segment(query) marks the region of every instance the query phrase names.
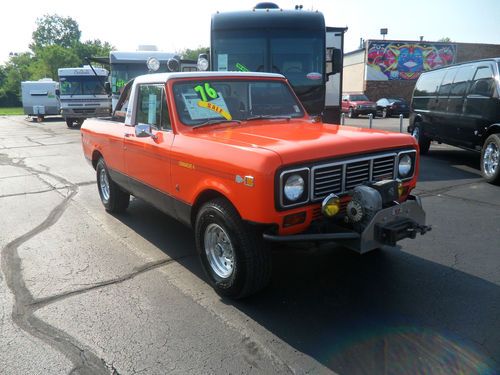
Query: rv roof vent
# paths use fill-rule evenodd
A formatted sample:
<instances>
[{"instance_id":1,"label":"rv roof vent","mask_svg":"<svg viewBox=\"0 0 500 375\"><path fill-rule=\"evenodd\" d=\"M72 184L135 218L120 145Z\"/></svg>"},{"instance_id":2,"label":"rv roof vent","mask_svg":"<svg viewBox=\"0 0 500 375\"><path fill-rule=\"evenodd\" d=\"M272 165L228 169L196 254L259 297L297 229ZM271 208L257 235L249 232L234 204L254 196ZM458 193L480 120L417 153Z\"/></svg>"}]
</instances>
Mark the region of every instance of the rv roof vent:
<instances>
[{"instance_id":1,"label":"rv roof vent","mask_svg":"<svg viewBox=\"0 0 500 375\"><path fill-rule=\"evenodd\" d=\"M270 2L260 2L262 3L258 3L254 8L254 10L257 9L279 9L279 7L277 4Z\"/></svg>"}]
</instances>

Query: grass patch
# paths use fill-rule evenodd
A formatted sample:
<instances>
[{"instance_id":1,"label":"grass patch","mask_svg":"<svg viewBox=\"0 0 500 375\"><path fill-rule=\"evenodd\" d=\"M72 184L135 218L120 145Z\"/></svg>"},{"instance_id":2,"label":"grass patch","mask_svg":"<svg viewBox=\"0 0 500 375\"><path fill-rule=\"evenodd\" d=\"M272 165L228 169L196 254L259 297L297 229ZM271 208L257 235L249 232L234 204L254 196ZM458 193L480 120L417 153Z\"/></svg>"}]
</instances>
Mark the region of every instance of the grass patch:
<instances>
[{"instance_id":1,"label":"grass patch","mask_svg":"<svg viewBox=\"0 0 500 375\"><path fill-rule=\"evenodd\" d=\"M1 108L0 106L0 116L11 115L22 115L24 114L23 109L22 107L7 107Z\"/></svg>"}]
</instances>

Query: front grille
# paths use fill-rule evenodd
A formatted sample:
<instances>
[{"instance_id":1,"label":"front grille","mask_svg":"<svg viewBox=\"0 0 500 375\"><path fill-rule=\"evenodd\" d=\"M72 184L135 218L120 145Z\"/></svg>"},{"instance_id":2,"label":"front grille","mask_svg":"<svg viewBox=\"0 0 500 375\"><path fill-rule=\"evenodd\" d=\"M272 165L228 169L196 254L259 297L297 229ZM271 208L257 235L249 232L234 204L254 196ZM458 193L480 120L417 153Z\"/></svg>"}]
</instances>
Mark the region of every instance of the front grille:
<instances>
[{"instance_id":1,"label":"front grille","mask_svg":"<svg viewBox=\"0 0 500 375\"><path fill-rule=\"evenodd\" d=\"M348 160L326 164L316 166L312 168L312 200L315 201L323 199L328 195L332 193L339 195L347 192L357 186L369 181L376 181L394 178L396 152L390 154L376 155L369 157L358 159Z\"/></svg>"}]
</instances>

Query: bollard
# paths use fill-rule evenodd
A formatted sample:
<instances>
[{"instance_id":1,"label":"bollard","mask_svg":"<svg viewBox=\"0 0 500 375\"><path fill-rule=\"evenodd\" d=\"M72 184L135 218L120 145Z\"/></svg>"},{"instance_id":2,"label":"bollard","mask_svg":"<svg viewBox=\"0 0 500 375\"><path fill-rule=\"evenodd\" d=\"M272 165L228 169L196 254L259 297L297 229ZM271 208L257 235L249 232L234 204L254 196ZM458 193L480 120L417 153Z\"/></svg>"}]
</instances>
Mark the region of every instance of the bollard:
<instances>
[{"instance_id":1,"label":"bollard","mask_svg":"<svg viewBox=\"0 0 500 375\"><path fill-rule=\"evenodd\" d=\"M345 113L341 113L340 124L343 125L345 124Z\"/></svg>"},{"instance_id":2,"label":"bollard","mask_svg":"<svg viewBox=\"0 0 500 375\"><path fill-rule=\"evenodd\" d=\"M399 118L400 120L400 133L404 132L403 131L403 114L400 114Z\"/></svg>"},{"instance_id":3,"label":"bollard","mask_svg":"<svg viewBox=\"0 0 500 375\"><path fill-rule=\"evenodd\" d=\"M371 113L368 115L369 119L369 127L371 130L372 126L373 118L373 114Z\"/></svg>"}]
</instances>

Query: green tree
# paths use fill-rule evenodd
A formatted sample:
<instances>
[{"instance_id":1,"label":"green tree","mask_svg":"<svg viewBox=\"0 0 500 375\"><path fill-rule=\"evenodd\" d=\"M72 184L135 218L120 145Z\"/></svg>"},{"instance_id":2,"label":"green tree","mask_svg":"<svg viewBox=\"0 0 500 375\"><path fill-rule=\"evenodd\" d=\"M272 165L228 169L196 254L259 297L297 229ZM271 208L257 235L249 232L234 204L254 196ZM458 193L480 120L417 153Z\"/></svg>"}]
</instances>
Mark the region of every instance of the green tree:
<instances>
[{"instance_id":1,"label":"green tree","mask_svg":"<svg viewBox=\"0 0 500 375\"><path fill-rule=\"evenodd\" d=\"M56 14L51 15L45 15L42 17L37 19L36 24L37 26L32 35L34 41L30 45L30 49L35 52L39 49L49 46L56 45L67 48L74 46L74 44L80 41L81 33L77 22L70 17L62 17Z\"/></svg>"},{"instance_id":2,"label":"green tree","mask_svg":"<svg viewBox=\"0 0 500 375\"><path fill-rule=\"evenodd\" d=\"M98 57L109 56L109 52L115 48L107 42L102 42L98 40L89 40L82 43L77 43L74 48L74 51L80 59L82 63L86 63L86 58L91 57Z\"/></svg>"},{"instance_id":3,"label":"green tree","mask_svg":"<svg viewBox=\"0 0 500 375\"><path fill-rule=\"evenodd\" d=\"M209 47L203 47L201 46L195 49L191 49L187 48L176 53L181 56L182 56L183 59L196 60L198 59L199 54L208 52L209 51Z\"/></svg>"},{"instance_id":4,"label":"green tree","mask_svg":"<svg viewBox=\"0 0 500 375\"><path fill-rule=\"evenodd\" d=\"M438 41L438 42L449 43L453 41L448 37L442 37L444 38L440 38Z\"/></svg>"},{"instance_id":5,"label":"green tree","mask_svg":"<svg viewBox=\"0 0 500 375\"><path fill-rule=\"evenodd\" d=\"M0 88L0 103L4 106L12 106L20 104L20 90L21 82L27 80L31 80L31 74L30 67L33 60L33 57L31 53L23 53L16 56L11 56L3 69L3 77L2 84Z\"/></svg>"},{"instance_id":6,"label":"green tree","mask_svg":"<svg viewBox=\"0 0 500 375\"><path fill-rule=\"evenodd\" d=\"M79 58L74 49L68 49L58 45L52 45L39 50L36 56L36 61L33 62L30 68L31 75L34 80L46 77L56 80L58 79L58 69L62 67L76 67L82 65L82 60Z\"/></svg>"}]
</instances>

